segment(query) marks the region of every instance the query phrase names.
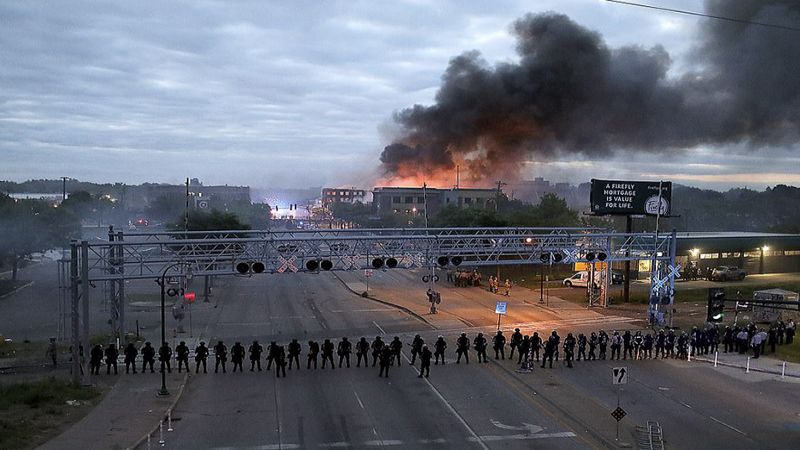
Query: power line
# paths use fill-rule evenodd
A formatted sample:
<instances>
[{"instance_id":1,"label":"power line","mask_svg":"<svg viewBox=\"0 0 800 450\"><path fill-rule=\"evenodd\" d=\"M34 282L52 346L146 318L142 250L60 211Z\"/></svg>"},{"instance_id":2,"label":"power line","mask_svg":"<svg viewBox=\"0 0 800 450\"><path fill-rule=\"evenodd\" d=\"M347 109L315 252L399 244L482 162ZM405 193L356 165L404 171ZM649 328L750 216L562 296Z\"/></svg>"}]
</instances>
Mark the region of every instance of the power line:
<instances>
[{"instance_id":1,"label":"power line","mask_svg":"<svg viewBox=\"0 0 800 450\"><path fill-rule=\"evenodd\" d=\"M800 28L763 22L759 22L709 14L657 6L620 0L605 0L608 2L650 9L700 17L709 18L731 22L738 23L761 26L766 27L791 31L795 31L800 32Z\"/></svg>"}]
</instances>

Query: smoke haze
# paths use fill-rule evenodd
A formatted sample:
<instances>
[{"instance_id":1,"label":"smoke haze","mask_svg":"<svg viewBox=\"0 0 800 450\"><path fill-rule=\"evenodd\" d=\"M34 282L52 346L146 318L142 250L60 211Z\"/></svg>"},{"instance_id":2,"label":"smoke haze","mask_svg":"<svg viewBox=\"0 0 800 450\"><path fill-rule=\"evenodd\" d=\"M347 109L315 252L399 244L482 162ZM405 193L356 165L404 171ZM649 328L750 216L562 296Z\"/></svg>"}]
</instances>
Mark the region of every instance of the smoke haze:
<instances>
[{"instance_id":1,"label":"smoke haze","mask_svg":"<svg viewBox=\"0 0 800 450\"><path fill-rule=\"evenodd\" d=\"M599 34L582 26L561 13L528 14L513 23L511 29L517 40L518 62L491 65L476 51L466 52L452 59L442 78L442 84L431 107L418 105L396 112L393 119L402 127L399 136L381 152L380 160L388 178L420 177L424 173L453 171L458 163L462 169L462 177L478 185L496 175L511 179L518 175L522 162L529 159L540 161L571 153L597 158L622 150L657 153L708 145L743 143L754 149L766 146L784 146L800 141L800 32L718 20L700 20L699 40L692 55L693 69L677 77L667 77L672 61L665 48L632 46L610 48ZM742 1L707 0L706 13L758 22L800 27L800 3L794 0Z\"/></svg>"}]
</instances>

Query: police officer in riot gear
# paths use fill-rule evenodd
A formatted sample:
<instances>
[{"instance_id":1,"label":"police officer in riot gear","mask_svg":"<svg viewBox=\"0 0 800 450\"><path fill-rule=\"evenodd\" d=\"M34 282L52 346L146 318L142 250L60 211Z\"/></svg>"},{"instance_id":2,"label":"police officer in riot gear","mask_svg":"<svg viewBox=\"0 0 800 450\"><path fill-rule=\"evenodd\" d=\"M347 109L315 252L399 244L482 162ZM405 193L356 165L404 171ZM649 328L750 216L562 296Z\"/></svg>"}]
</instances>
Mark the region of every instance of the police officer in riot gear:
<instances>
[{"instance_id":1,"label":"police officer in riot gear","mask_svg":"<svg viewBox=\"0 0 800 450\"><path fill-rule=\"evenodd\" d=\"M116 348L115 344L111 343L113 344L109 344L105 351L107 370L107 374L110 374L110 370L113 365L115 375L118 374L117 357L118 359L119 353Z\"/></svg>"},{"instance_id":2,"label":"police officer in riot gear","mask_svg":"<svg viewBox=\"0 0 800 450\"><path fill-rule=\"evenodd\" d=\"M240 342L235 342L234 346L231 349L231 360L233 364L233 368L232 372L236 372L237 366L240 372L243 372L242 364L244 359L245 353L245 349Z\"/></svg>"},{"instance_id":3,"label":"police officer in riot gear","mask_svg":"<svg viewBox=\"0 0 800 450\"><path fill-rule=\"evenodd\" d=\"M503 331L498 330L496 334L493 338L493 347L495 354L495 359L498 360L498 352L504 361L505 357L504 352L504 348L506 343L506 339L502 332Z\"/></svg>"},{"instance_id":4,"label":"police officer in riot gear","mask_svg":"<svg viewBox=\"0 0 800 450\"><path fill-rule=\"evenodd\" d=\"M218 373L220 366L222 367L223 373L226 373L227 351L228 352L227 348L221 340L214 347L216 363L215 364L215 373Z\"/></svg>"},{"instance_id":5,"label":"police officer in riot gear","mask_svg":"<svg viewBox=\"0 0 800 450\"><path fill-rule=\"evenodd\" d=\"M487 342L486 338L483 335L483 333L478 333L478 335L474 338L473 343L473 348L476 350L478 363L487 362L486 352Z\"/></svg>"},{"instance_id":6,"label":"police officer in riot gear","mask_svg":"<svg viewBox=\"0 0 800 450\"><path fill-rule=\"evenodd\" d=\"M288 345L288 367L291 371L293 362L295 363L297 370L299 370L299 356L301 352L301 345L297 339L293 339Z\"/></svg>"},{"instance_id":7,"label":"police officer in riot gear","mask_svg":"<svg viewBox=\"0 0 800 450\"><path fill-rule=\"evenodd\" d=\"M274 357L276 368L276 377L280 379L281 373L285 379L286 375L286 367L287 363L286 358L286 353L283 345L276 345L274 352L275 352Z\"/></svg>"},{"instance_id":8,"label":"police officer in riot gear","mask_svg":"<svg viewBox=\"0 0 800 450\"><path fill-rule=\"evenodd\" d=\"M182 365L185 366L187 372L189 372L188 360L189 356L189 349L185 342L181 341L175 349L176 353L176 357L178 368L178 373L181 373L181 369Z\"/></svg>"},{"instance_id":9,"label":"police officer in riot gear","mask_svg":"<svg viewBox=\"0 0 800 450\"><path fill-rule=\"evenodd\" d=\"M368 361L368 354L370 347L369 343L365 337L361 337L361 338L356 345L357 363L357 367L361 367L360 366L362 359L363 359L366 368L369 366Z\"/></svg>"},{"instance_id":10,"label":"police officer in riot gear","mask_svg":"<svg viewBox=\"0 0 800 450\"><path fill-rule=\"evenodd\" d=\"M383 348L385 345L380 336L376 336L375 340L371 344L373 360L372 367L375 367L376 363L379 359L381 355Z\"/></svg>"},{"instance_id":11,"label":"police officer in riot gear","mask_svg":"<svg viewBox=\"0 0 800 450\"><path fill-rule=\"evenodd\" d=\"M128 373L132 367L134 375L136 372L135 360L137 355L138 355L138 351L135 347L133 343L129 343L126 347L124 351L124 358L126 374Z\"/></svg>"},{"instance_id":12,"label":"police officer in riot gear","mask_svg":"<svg viewBox=\"0 0 800 450\"><path fill-rule=\"evenodd\" d=\"M411 365L414 365L418 354L420 353L424 344L424 340L418 333L414 338L412 342L411 349L411 354L412 356L411 361Z\"/></svg>"},{"instance_id":13,"label":"police officer in riot gear","mask_svg":"<svg viewBox=\"0 0 800 450\"><path fill-rule=\"evenodd\" d=\"M400 356L403 344L400 340L396 335L389 345L392 352L393 357L396 358L398 368L401 364Z\"/></svg>"},{"instance_id":14,"label":"police officer in riot gear","mask_svg":"<svg viewBox=\"0 0 800 450\"><path fill-rule=\"evenodd\" d=\"M277 345L276 341L271 341L267 348L267 363L266 370L271 370L272 365L274 361L277 350Z\"/></svg>"},{"instance_id":15,"label":"police officer in riot gear","mask_svg":"<svg viewBox=\"0 0 800 450\"><path fill-rule=\"evenodd\" d=\"M257 364L258 371L262 371L260 359L263 351L263 347L259 344L257 340L254 340L248 350L251 363L250 371L254 371Z\"/></svg>"},{"instance_id":16,"label":"police officer in riot gear","mask_svg":"<svg viewBox=\"0 0 800 450\"><path fill-rule=\"evenodd\" d=\"M170 364L172 356L172 350L167 342L163 342L161 347L159 349L159 361L161 366L160 371L163 372L166 367L167 372L171 373L171 366Z\"/></svg>"},{"instance_id":17,"label":"police officer in riot gear","mask_svg":"<svg viewBox=\"0 0 800 450\"><path fill-rule=\"evenodd\" d=\"M565 354L565 360L567 363L568 368L573 368L573 363L572 363L574 355L574 351L576 343L576 339L573 337L572 333L568 333L567 337L566 337L563 345Z\"/></svg>"},{"instance_id":18,"label":"police officer in riot gear","mask_svg":"<svg viewBox=\"0 0 800 450\"><path fill-rule=\"evenodd\" d=\"M388 345L384 345L380 351L380 368L379 377L383 377L384 373L388 379L389 373L389 369L391 365L394 358L394 355L391 349Z\"/></svg>"},{"instance_id":19,"label":"police officer in riot gear","mask_svg":"<svg viewBox=\"0 0 800 450\"><path fill-rule=\"evenodd\" d=\"M338 365L341 369L343 360L345 361L348 368L350 367L350 355L352 350L352 346L347 337L343 337L341 341L338 344L337 349L337 353L339 357L339 361Z\"/></svg>"},{"instance_id":20,"label":"police officer in riot gear","mask_svg":"<svg viewBox=\"0 0 800 450\"><path fill-rule=\"evenodd\" d=\"M468 337L467 339L466 333L462 333L460 337L457 340L457 359L456 364L460 363L461 356L463 355L467 365L469 362L469 351L470 343Z\"/></svg>"},{"instance_id":21,"label":"police officer in riot gear","mask_svg":"<svg viewBox=\"0 0 800 450\"><path fill-rule=\"evenodd\" d=\"M206 346L205 342L201 341L199 345L195 350L196 373L199 373L199 369L201 364L203 365L204 373L207 373L207 359L209 352L208 348Z\"/></svg>"},{"instance_id":22,"label":"police officer in riot gear","mask_svg":"<svg viewBox=\"0 0 800 450\"><path fill-rule=\"evenodd\" d=\"M421 364L419 376L417 377L422 378L424 372L426 378L428 378L430 373L430 368L432 356L432 352L429 350L428 346L423 344L422 348L420 350L420 360Z\"/></svg>"},{"instance_id":23,"label":"police officer in riot gear","mask_svg":"<svg viewBox=\"0 0 800 450\"><path fill-rule=\"evenodd\" d=\"M519 328L515 328L515 332L511 335L510 346L511 349L509 357L513 361L514 352L516 348L520 345L523 339L523 336Z\"/></svg>"},{"instance_id":24,"label":"police officer in riot gear","mask_svg":"<svg viewBox=\"0 0 800 450\"><path fill-rule=\"evenodd\" d=\"M308 344L309 346L309 350L307 358L307 369L310 369L312 362L315 370L317 369L318 356L320 349L319 344L315 341L311 340Z\"/></svg>"},{"instance_id":25,"label":"police officer in riot gear","mask_svg":"<svg viewBox=\"0 0 800 450\"><path fill-rule=\"evenodd\" d=\"M143 362L142 369L142 373L144 373L147 366L149 365L151 373L154 373L154 368L155 356L156 352L149 341L144 343L145 344L141 351Z\"/></svg>"},{"instance_id":26,"label":"police officer in riot gear","mask_svg":"<svg viewBox=\"0 0 800 450\"><path fill-rule=\"evenodd\" d=\"M322 369L325 369L326 361L330 361L331 370L335 369L333 357L333 353L335 348L333 343L329 339L325 339L323 343L321 348L323 360L322 363Z\"/></svg>"},{"instance_id":27,"label":"police officer in riot gear","mask_svg":"<svg viewBox=\"0 0 800 450\"><path fill-rule=\"evenodd\" d=\"M438 365L440 356L442 361L442 364L446 364L445 357L445 352L447 345L446 341L444 340L443 336L439 335L434 345L435 349L434 355L435 359L435 365Z\"/></svg>"}]
</instances>

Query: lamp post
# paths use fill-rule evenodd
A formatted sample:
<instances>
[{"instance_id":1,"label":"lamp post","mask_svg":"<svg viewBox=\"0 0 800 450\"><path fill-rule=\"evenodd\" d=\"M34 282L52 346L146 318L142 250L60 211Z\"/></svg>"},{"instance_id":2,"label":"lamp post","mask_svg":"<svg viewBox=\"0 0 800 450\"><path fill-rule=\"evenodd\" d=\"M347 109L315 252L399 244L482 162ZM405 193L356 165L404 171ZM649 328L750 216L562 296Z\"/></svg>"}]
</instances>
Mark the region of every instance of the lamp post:
<instances>
[{"instance_id":1,"label":"lamp post","mask_svg":"<svg viewBox=\"0 0 800 450\"><path fill-rule=\"evenodd\" d=\"M161 291L161 338L162 336L161 347L166 343L165 312L165 304L166 290L165 286L166 282L165 280L167 272L174 268L188 264L184 262L178 262L170 265L166 267L160 277L160 278L155 281L160 285ZM161 368L161 387L157 394L161 396L168 396L170 394L166 386L166 372L162 361ZM186 276L190 276L189 272Z\"/></svg>"}]
</instances>

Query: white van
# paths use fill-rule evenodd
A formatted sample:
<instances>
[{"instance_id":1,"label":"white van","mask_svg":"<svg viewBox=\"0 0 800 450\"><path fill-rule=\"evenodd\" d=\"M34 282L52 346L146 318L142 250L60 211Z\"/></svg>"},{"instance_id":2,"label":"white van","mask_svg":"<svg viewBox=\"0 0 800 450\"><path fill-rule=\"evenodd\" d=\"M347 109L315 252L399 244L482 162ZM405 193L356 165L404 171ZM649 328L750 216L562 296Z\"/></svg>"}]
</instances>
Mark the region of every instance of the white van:
<instances>
[{"instance_id":1,"label":"white van","mask_svg":"<svg viewBox=\"0 0 800 450\"><path fill-rule=\"evenodd\" d=\"M563 285L567 287L587 287L589 280L589 271L580 271L570 277L563 279ZM594 283L595 287L600 288L599 279L599 274L595 272L595 278Z\"/></svg>"}]
</instances>

